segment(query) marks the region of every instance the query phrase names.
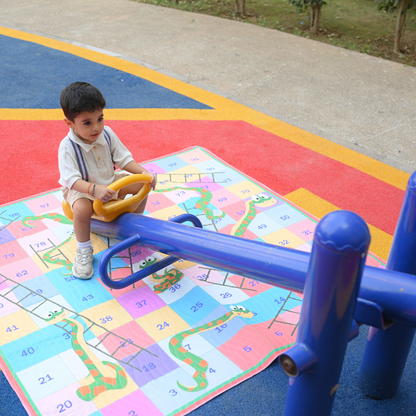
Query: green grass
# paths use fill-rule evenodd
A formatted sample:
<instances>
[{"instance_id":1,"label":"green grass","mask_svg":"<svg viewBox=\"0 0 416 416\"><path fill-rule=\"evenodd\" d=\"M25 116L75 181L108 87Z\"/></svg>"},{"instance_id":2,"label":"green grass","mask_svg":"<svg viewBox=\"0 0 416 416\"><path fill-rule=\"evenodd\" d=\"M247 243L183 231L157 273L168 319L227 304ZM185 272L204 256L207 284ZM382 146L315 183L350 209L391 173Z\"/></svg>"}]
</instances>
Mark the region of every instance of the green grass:
<instances>
[{"instance_id":1,"label":"green grass","mask_svg":"<svg viewBox=\"0 0 416 416\"><path fill-rule=\"evenodd\" d=\"M336 46L399 62L407 65L416 66L416 13L412 11L407 13L408 17L406 30L401 43L401 55L393 54L393 44L397 13L392 13L381 12L376 9L376 3L372 0L327 0L327 4L323 8L319 34L313 36L309 31L309 14L300 12L286 0L246 0L246 16L240 17L235 16L234 0L210 0L204 1L196 0L178 0L178 5L169 0L133 0L135 1L215 16L228 19L237 20L309 38Z\"/></svg>"}]
</instances>

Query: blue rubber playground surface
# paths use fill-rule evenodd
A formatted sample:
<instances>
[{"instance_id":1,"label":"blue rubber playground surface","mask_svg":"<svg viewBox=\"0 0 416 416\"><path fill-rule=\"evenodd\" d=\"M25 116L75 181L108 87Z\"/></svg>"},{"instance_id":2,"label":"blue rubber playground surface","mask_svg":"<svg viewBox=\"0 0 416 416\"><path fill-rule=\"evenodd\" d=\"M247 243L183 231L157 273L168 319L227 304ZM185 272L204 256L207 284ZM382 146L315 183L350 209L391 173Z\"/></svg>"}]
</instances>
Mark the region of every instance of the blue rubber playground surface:
<instances>
[{"instance_id":1,"label":"blue rubber playground surface","mask_svg":"<svg viewBox=\"0 0 416 416\"><path fill-rule=\"evenodd\" d=\"M74 79L91 79L102 92L105 97L110 97L107 108L175 108L198 109L210 109L210 107L183 95L162 87L137 76L72 55L40 45L0 35L0 51L3 61L0 70L0 75L4 81L1 86L2 108L25 109L55 109L60 107L56 91L60 91ZM19 88L19 82L24 82L25 88ZM10 73L14 73L15 77L10 77Z\"/></svg>"},{"instance_id":2,"label":"blue rubber playground surface","mask_svg":"<svg viewBox=\"0 0 416 416\"><path fill-rule=\"evenodd\" d=\"M308 143L290 141L300 133L290 126L275 125L276 121L225 99L117 58L27 34L4 30L0 36L0 134L4 139L2 157L3 166L8 166L3 183L17 182L13 190L3 190L0 199L0 206L58 188L57 149L66 132L59 104L59 93L65 86L74 81L85 80L95 85L103 92L108 104L105 116L111 126L135 154L140 154L138 161L147 161L179 151L190 146L204 146L224 160L317 217L322 218L325 209L350 209L353 205L371 226L374 244L370 249L385 261L396 222L387 215L399 212L408 174L404 174L395 182L387 178L389 170L383 166L373 169L382 175L378 178L373 171L358 168L344 163L341 145L335 158L313 148L312 139L305 133ZM332 414L337 416L358 415L384 416L399 415L416 416L416 346L414 341L399 389L394 398L378 401L365 397L356 383L370 327L362 325L358 336L348 344ZM264 370L191 411L191 415L282 415L288 386L288 378L275 360ZM23 415L27 413L1 370L0 375L0 415ZM260 148L266 154L272 143L281 145L280 152L287 155L287 166L283 166L281 171L268 175L272 160L265 159L259 167L260 154L254 153ZM319 167L314 166L309 173L305 165L296 179L288 171L300 156L314 160ZM331 184L327 172L335 169L344 177ZM376 189L385 196L382 205L376 195L370 195L366 187ZM352 195L364 192L370 196L359 201ZM21 151L19 159L11 164L17 148ZM313 212L313 203L317 201L320 208ZM62 407L66 414L71 414L71 409ZM94 415L108 415L97 411Z\"/></svg>"}]
</instances>

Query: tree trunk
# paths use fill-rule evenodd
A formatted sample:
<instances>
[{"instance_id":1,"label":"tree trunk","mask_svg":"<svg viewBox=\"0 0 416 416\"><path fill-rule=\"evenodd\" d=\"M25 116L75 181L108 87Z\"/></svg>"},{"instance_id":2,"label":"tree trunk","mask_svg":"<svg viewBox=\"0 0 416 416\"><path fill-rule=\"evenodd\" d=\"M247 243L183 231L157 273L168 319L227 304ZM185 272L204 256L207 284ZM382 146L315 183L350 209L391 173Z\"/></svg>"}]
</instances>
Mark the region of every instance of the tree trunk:
<instances>
[{"instance_id":1,"label":"tree trunk","mask_svg":"<svg viewBox=\"0 0 416 416\"><path fill-rule=\"evenodd\" d=\"M245 16L245 0L235 0L235 12L237 16Z\"/></svg>"},{"instance_id":2,"label":"tree trunk","mask_svg":"<svg viewBox=\"0 0 416 416\"><path fill-rule=\"evenodd\" d=\"M401 53L400 52L400 44L405 28L406 18L406 14L409 4L410 0L401 0L399 6L395 32L394 39L394 45L393 52L397 54Z\"/></svg>"},{"instance_id":3,"label":"tree trunk","mask_svg":"<svg viewBox=\"0 0 416 416\"><path fill-rule=\"evenodd\" d=\"M310 32L317 35L319 28L321 16L321 12L322 6L319 4L313 1L312 6L312 12L311 21Z\"/></svg>"}]
</instances>

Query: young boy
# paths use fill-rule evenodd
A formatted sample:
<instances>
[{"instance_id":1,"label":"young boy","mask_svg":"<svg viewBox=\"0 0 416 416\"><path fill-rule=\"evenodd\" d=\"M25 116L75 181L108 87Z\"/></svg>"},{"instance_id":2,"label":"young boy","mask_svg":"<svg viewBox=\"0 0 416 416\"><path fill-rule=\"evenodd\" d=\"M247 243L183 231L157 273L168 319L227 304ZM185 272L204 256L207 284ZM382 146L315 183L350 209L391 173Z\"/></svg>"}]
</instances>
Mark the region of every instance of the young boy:
<instances>
[{"instance_id":1,"label":"young boy","mask_svg":"<svg viewBox=\"0 0 416 416\"><path fill-rule=\"evenodd\" d=\"M80 279L89 279L94 275L93 264L93 251L90 238L90 220L93 213L93 202L95 197L104 203L114 198L122 198L129 194L136 194L144 184L132 184L116 192L106 187L114 181L128 175L124 173L114 173L114 164L124 170L133 174L146 174L152 177L151 188L155 187L155 177L134 161L132 155L109 127L104 127L103 109L106 105L105 99L97 88L85 82L75 82L64 89L61 94L60 101L65 117L65 121L70 129L68 136L63 139L60 145L58 154L60 175L59 183L63 186L63 197L72 206L74 229L78 247L73 268L73 275ZM141 203L135 212L140 213L144 211L147 197Z\"/></svg>"}]
</instances>

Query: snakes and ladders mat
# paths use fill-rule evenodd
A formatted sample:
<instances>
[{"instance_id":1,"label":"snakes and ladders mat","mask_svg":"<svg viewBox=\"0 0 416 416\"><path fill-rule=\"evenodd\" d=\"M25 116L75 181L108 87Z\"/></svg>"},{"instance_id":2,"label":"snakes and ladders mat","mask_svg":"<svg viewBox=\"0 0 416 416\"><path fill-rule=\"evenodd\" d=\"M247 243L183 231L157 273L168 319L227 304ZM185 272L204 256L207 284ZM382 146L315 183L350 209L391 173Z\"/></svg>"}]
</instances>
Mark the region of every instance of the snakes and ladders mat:
<instances>
[{"instance_id":1,"label":"snakes and ladders mat","mask_svg":"<svg viewBox=\"0 0 416 416\"><path fill-rule=\"evenodd\" d=\"M30 415L101 415L105 416L172 415L186 414L232 386L259 372L295 342L302 301L298 294L230 273L182 260L124 289L112 290L102 283L98 274L99 260L106 248L118 241L92 234L95 275L90 281L78 280L71 275L76 249L72 223L63 215L61 191L57 190L0 207L0 365ZM196 147L143 164L146 168L157 176L157 189L149 195L145 215L166 220L187 212L198 216L206 229L310 252L317 220L202 148ZM162 259L162 254L135 245L112 258L109 267L110 276L117 280ZM382 261L371 254L366 263L383 268Z\"/></svg>"}]
</instances>

